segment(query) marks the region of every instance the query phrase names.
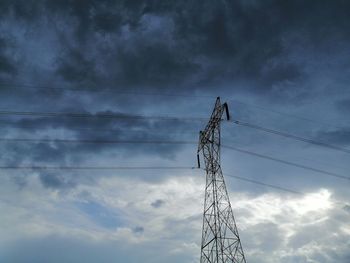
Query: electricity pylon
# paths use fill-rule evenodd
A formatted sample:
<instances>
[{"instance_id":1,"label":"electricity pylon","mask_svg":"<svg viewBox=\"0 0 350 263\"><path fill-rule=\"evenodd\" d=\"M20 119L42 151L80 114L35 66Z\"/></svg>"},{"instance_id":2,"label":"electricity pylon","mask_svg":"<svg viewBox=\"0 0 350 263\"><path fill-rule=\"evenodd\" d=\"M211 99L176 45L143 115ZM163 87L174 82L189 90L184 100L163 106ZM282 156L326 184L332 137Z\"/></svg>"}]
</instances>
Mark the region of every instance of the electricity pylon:
<instances>
[{"instance_id":1,"label":"electricity pylon","mask_svg":"<svg viewBox=\"0 0 350 263\"><path fill-rule=\"evenodd\" d=\"M220 125L223 113L226 112L227 119L229 119L229 113L227 103L221 104L219 96L216 101L214 109L210 119L204 130L200 132L199 142L197 155L198 159L198 165L200 168L199 154L202 150L204 158L206 174L205 200L204 207L200 263L246 263L242 247L231 206L220 164Z\"/></svg>"}]
</instances>

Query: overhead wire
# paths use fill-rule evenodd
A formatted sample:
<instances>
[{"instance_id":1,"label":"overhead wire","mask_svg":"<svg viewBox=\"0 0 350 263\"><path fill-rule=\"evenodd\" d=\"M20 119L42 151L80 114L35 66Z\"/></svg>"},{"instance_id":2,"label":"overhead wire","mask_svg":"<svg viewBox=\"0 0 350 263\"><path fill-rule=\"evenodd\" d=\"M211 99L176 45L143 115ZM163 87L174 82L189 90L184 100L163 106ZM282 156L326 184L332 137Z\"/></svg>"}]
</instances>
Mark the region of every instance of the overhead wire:
<instances>
[{"instance_id":1,"label":"overhead wire","mask_svg":"<svg viewBox=\"0 0 350 263\"><path fill-rule=\"evenodd\" d=\"M198 169L197 167L187 166L37 166L0 166L0 169L5 170L189 170L193 170ZM297 194L303 194L303 193L286 188L275 185L265 183L247 178L225 173L225 176L231 177L240 180L248 182L255 184L272 188L290 193Z\"/></svg>"},{"instance_id":2,"label":"overhead wire","mask_svg":"<svg viewBox=\"0 0 350 263\"><path fill-rule=\"evenodd\" d=\"M113 125L111 128L107 128L87 127L90 125L87 125L83 127L78 127L75 125L65 125L67 124L60 125L56 123L47 123L49 124L43 126L43 128L50 129L56 129L54 130L61 129L67 131L92 131L114 133L118 134L119 133L123 133L127 134L134 133L141 133L146 132L142 130L133 129L126 132L118 127ZM32 124L28 123L22 123L7 121L0 120L0 125L3 127L14 129L31 129L40 130L37 128L35 128L35 123ZM175 132L170 132L167 134L176 135L180 135L187 134L198 135L198 132L193 130L193 131L187 129L185 130L181 130L181 132L180 129ZM157 133L159 130L148 128L146 131L152 131L152 133Z\"/></svg>"},{"instance_id":3,"label":"overhead wire","mask_svg":"<svg viewBox=\"0 0 350 263\"><path fill-rule=\"evenodd\" d=\"M4 111L0 111L0 115L13 115L30 116L53 117L61 117L84 118L92 118L125 119L155 119L159 120L180 121L206 120L206 118L198 117L183 117L161 116L155 116L133 115L123 114L101 113L95 114L70 112L42 112ZM238 125L247 127L277 135L316 145L343 152L350 153L350 150L345 148L334 145L316 140L310 139L284 132L264 127L246 122L234 119L235 120L228 121Z\"/></svg>"},{"instance_id":4,"label":"overhead wire","mask_svg":"<svg viewBox=\"0 0 350 263\"><path fill-rule=\"evenodd\" d=\"M0 87L25 88L37 90L52 91L61 91L86 92L104 92L129 95L156 96L177 97L200 98L208 98L212 99L218 96L216 95L203 95L179 93L172 93L152 92L132 91L124 89L93 87L86 88L74 87L54 87L46 85L38 85L18 83L0 83ZM319 121L317 120L284 112L279 111L265 107L241 101L234 99L229 99L228 102L232 102L265 111L305 121L329 126L339 127L340 126L333 125L328 122Z\"/></svg>"},{"instance_id":5,"label":"overhead wire","mask_svg":"<svg viewBox=\"0 0 350 263\"><path fill-rule=\"evenodd\" d=\"M205 120L208 118L200 117L185 117L163 116L155 116L135 115L121 114L103 113L91 114L87 113L65 112L42 112L4 111L0 111L0 115L11 115L30 116L53 117L61 117L84 118L97 118L120 119L152 119L174 121L188 121L201 120ZM334 145L324 142L316 140L310 139L284 132L268 128L235 119L228 121L238 125L247 127L266 132L272 134L312 144L343 152L349 154L350 150L345 148Z\"/></svg>"},{"instance_id":6,"label":"overhead wire","mask_svg":"<svg viewBox=\"0 0 350 263\"><path fill-rule=\"evenodd\" d=\"M0 115L28 116L52 117L60 117L83 118L96 118L119 119L155 119L159 120L182 121L190 121L203 120L207 120L207 118L201 117L187 117L165 116L156 116L134 115L130 115L122 113L100 113L92 114L88 113L68 112L42 112L20 111L16 111L0 110Z\"/></svg>"},{"instance_id":7,"label":"overhead wire","mask_svg":"<svg viewBox=\"0 0 350 263\"><path fill-rule=\"evenodd\" d=\"M0 166L0 170L198 170L198 168L193 166L34 166L27 166L24 165L20 166ZM306 195L305 193L288 188L279 186L272 184L266 183L248 178L237 176L231 174L225 173L225 176L234 178L243 181L258 185L272 188L277 190L299 195Z\"/></svg>"},{"instance_id":8,"label":"overhead wire","mask_svg":"<svg viewBox=\"0 0 350 263\"><path fill-rule=\"evenodd\" d=\"M198 167L186 166L37 166L0 166L0 170L190 170L198 170ZM268 187L289 193L302 195L305 193L300 192L287 188L278 186L247 178L225 173L225 176L231 177L239 180L244 181L262 186Z\"/></svg>"},{"instance_id":9,"label":"overhead wire","mask_svg":"<svg viewBox=\"0 0 350 263\"><path fill-rule=\"evenodd\" d=\"M281 163L287 165L312 171L318 173L342 179L349 180L350 180L350 177L331 172L305 165L292 162L280 159L270 156L250 151L231 146L224 145L220 145L224 148L236 151L242 153L246 154L265 159Z\"/></svg>"},{"instance_id":10,"label":"overhead wire","mask_svg":"<svg viewBox=\"0 0 350 263\"><path fill-rule=\"evenodd\" d=\"M101 144L196 144L198 143L194 141L168 140L94 140L72 139L43 139L11 138L0 138L0 141L5 142L27 142L48 143L74 143Z\"/></svg>"},{"instance_id":11,"label":"overhead wire","mask_svg":"<svg viewBox=\"0 0 350 263\"><path fill-rule=\"evenodd\" d=\"M271 188L281 191L289 193L296 195L302 196L306 197L308 194L304 192L298 191L288 188L279 186L272 184L266 183L248 178L237 176L230 174L225 173L223 174L227 177L230 177L243 181L254 184ZM342 207L342 208L347 205L346 203L339 201L332 201L336 204ZM322 201L322 198L318 197L314 197L317 199L321 199L319 200Z\"/></svg>"},{"instance_id":12,"label":"overhead wire","mask_svg":"<svg viewBox=\"0 0 350 263\"><path fill-rule=\"evenodd\" d=\"M35 166L29 166L26 165L22 166L0 166L0 169L7 170L144 170L148 169L153 170L165 170L167 169L172 170L176 170L197 169L196 167L188 166L39 166L33 165Z\"/></svg>"},{"instance_id":13,"label":"overhead wire","mask_svg":"<svg viewBox=\"0 0 350 263\"><path fill-rule=\"evenodd\" d=\"M25 115L32 116L55 117L93 118L97 118L140 119L187 120L202 120L207 118L184 118L165 116L146 116L138 115L126 116L115 114L98 114L94 115L82 113L63 113L51 112L47 113L29 112L22 112L0 111L0 115ZM114 170L121 169L125 170L138 169L194 169L197 167L139 167L117 166L102 167L92 166L86 166L84 167L78 166L0 166L0 169L30 169L83 170ZM51 140L47 139L43 140L27 139L14 139L0 138L0 141L14 141L31 142L38 141L42 142L87 143L154 143L187 144L192 144L197 142L183 141L128 141L102 140ZM236 124L256 129L278 135L317 145L323 146L328 148L345 152L350 154L350 150L346 149L323 142L318 141L297 136L287 133L240 121L234 120ZM223 147L258 157L267 159L309 170L333 176L344 179L350 180L349 177L344 176L318 169L294 163L268 156L229 146ZM258 181L229 174L224 175L248 182L273 188L295 194L304 195L304 193L278 186ZM179 94L153 93L148 93L124 91L115 91L119 94L162 96L183 97L195 97L212 98L215 96L202 96ZM280 112L272 110L262 107L234 100L235 102L287 116L317 123L326 124L314 120ZM91 91L114 91L113 89L99 89L61 88L35 87L40 89L51 90Z\"/></svg>"},{"instance_id":14,"label":"overhead wire","mask_svg":"<svg viewBox=\"0 0 350 263\"><path fill-rule=\"evenodd\" d=\"M164 140L104 140L57 140L43 139L39 140L35 139L14 139L0 138L0 141L13 142L32 142L55 143L81 143L104 144L198 144L194 141L186 141ZM280 159L270 156L246 150L231 146L226 145L222 145L222 147L242 153L248 154L257 157L269 160L304 169L319 173L326 175L348 180L350 180L350 177L327 171L309 166Z\"/></svg>"},{"instance_id":15,"label":"overhead wire","mask_svg":"<svg viewBox=\"0 0 350 263\"><path fill-rule=\"evenodd\" d=\"M25 165L20 166L0 166L0 170L196 170L199 168L192 166L53 166ZM231 177L240 180L255 184L272 188L289 193L302 195L305 193L300 192L287 188L271 184L266 183L259 181L247 178L225 173L225 176Z\"/></svg>"},{"instance_id":16,"label":"overhead wire","mask_svg":"<svg viewBox=\"0 0 350 263\"><path fill-rule=\"evenodd\" d=\"M23 87L29 89L41 90L48 91L62 91L85 92L100 92L115 93L119 95L121 94L130 95L137 95L154 96L177 97L200 98L208 98L212 99L216 97L217 96L211 95L193 95L177 93L171 93L153 92L149 92L131 91L126 89L106 88L99 88L95 87L83 88L61 87L38 86L33 85L21 84L16 84L0 83L0 86L7 87Z\"/></svg>"},{"instance_id":17,"label":"overhead wire","mask_svg":"<svg viewBox=\"0 0 350 263\"><path fill-rule=\"evenodd\" d=\"M232 177L233 178L244 181L255 184L272 188L282 191L283 191L294 194L303 195L304 195L304 193L287 188L271 184L266 183L259 181L247 178L233 175L232 174L224 173L224 176Z\"/></svg>"},{"instance_id":18,"label":"overhead wire","mask_svg":"<svg viewBox=\"0 0 350 263\"><path fill-rule=\"evenodd\" d=\"M230 120L227 122L231 122L241 126L247 127L266 132L272 134L278 135L284 137L289 138L308 143L320 146L339 151L346 153L350 153L350 150L345 148L334 145L324 142L316 140L306 138L299 136L294 135L289 133L276 130L268 128L253 124L238 120L232 119L234 120Z\"/></svg>"},{"instance_id":19,"label":"overhead wire","mask_svg":"<svg viewBox=\"0 0 350 263\"><path fill-rule=\"evenodd\" d=\"M58 112L30 112L8 111L0 111L0 115L19 115L53 117L74 117L81 118L79 117L88 118L121 118L152 119L179 120L183 120L185 119L190 120L207 119L195 117L189 118L162 116L147 116L137 115L115 114L106 113L93 115L86 113ZM15 142L44 142L48 143L52 142L57 143L101 143L105 144L128 143L170 144L194 144L197 142L187 141L149 140L150 141L142 140L87 140L53 139L35 139L13 138L0 138L0 141ZM349 150L322 142L317 141L270 129L249 123L236 120L233 120L233 123L260 130L282 136L295 139L306 142L319 145L349 153ZM248 153L255 156L276 161L282 163L302 168L348 180L350 179L349 177L344 176L319 169L298 164L268 156L262 155L257 153L251 152L233 147L230 148L244 153Z\"/></svg>"},{"instance_id":20,"label":"overhead wire","mask_svg":"<svg viewBox=\"0 0 350 263\"><path fill-rule=\"evenodd\" d=\"M329 126L339 128L343 128L338 125L332 124L328 122L316 120L316 119L309 118L296 115L284 112L279 111L265 107L253 104L240 101L236 100L228 100L228 102L231 102L251 107L264 111L269 112L283 116L285 116L300 120L304 121L318 124L324 126Z\"/></svg>"}]
</instances>

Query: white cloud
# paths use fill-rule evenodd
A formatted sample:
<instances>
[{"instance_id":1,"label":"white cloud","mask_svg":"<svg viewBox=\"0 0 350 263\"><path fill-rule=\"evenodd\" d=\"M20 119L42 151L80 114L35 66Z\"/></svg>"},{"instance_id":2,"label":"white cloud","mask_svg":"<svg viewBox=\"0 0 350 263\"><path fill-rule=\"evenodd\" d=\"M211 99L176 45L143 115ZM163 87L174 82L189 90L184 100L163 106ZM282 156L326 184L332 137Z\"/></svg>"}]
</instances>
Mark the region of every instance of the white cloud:
<instances>
[{"instance_id":1,"label":"white cloud","mask_svg":"<svg viewBox=\"0 0 350 263\"><path fill-rule=\"evenodd\" d=\"M79 185L75 188L62 192L54 191L42 187L37 176L33 175L30 179L27 186L9 199L3 198L10 192L15 190L12 181L6 181L1 188L6 188L2 195L0 209L2 215L0 225L5 228L1 236L1 243L20 241L24 238L43 238L55 235L71 239L89 240L97 243L114 242L122 242L125 247L139 246L158 245L167 248L162 252L164 257L170 257L174 254L185 257L190 262L195 262L199 257L202 216L204 181L201 177L180 174L159 182L150 182L128 177L105 177L97 181L97 185ZM329 190L321 189L303 196L284 195L277 193L270 193L254 196L241 192L231 193L231 200L246 255L250 263L259 262L275 263L280 262L334 262L329 259L328 253L345 254L349 247L348 213L336 201ZM84 202L96 204L104 208L99 213L106 211L116 212L118 224L115 228L106 228L86 212L78 209L76 205ZM162 205L155 207L151 204L156 200L162 200ZM337 249L332 251L326 250L331 242Z\"/></svg>"}]
</instances>

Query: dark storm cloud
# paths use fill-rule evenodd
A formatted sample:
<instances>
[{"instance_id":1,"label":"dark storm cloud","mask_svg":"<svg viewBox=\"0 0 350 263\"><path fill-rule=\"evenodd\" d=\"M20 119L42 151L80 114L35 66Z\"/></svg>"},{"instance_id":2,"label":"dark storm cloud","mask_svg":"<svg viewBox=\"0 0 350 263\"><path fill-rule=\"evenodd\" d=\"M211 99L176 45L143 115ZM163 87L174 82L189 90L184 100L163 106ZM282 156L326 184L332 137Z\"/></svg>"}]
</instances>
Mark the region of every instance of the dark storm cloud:
<instances>
[{"instance_id":1,"label":"dark storm cloud","mask_svg":"<svg viewBox=\"0 0 350 263\"><path fill-rule=\"evenodd\" d=\"M276 92L282 87L292 93L299 89L304 89L302 82L308 78L310 73L305 71L305 65L299 61L303 54L293 54L295 46L304 45L321 54L327 54L331 40L350 41L347 32L349 21L346 11L350 5L346 2L330 3L326 1L313 2L295 1L272 1L257 2L235 1L126 1L80 1L64 0L60 1L2 1L2 21L6 22L8 29L15 25L23 28L25 38L9 33L0 39L0 70L8 75L32 69L24 63L13 63L15 54L27 61L37 61L38 53L4 52L10 47L23 47L26 40L36 37L40 40L53 33L55 45L49 45L50 54L54 59L46 66L53 68L49 75L40 74L42 68L33 68L38 74L34 80L45 79L56 87L102 88L107 87L126 90L132 88L140 91L149 89L158 90L170 88L174 93L228 83L232 86L237 83L248 83L253 92L267 91ZM173 139L173 133L184 133L191 125L178 122L136 121L119 121L117 126L114 121L107 119L86 120L76 118L68 119L31 118L18 121L11 120L7 127L7 137L19 127L27 136L41 133L40 137L57 138L52 130L62 129L75 139L84 140L162 140ZM182 146L150 145L139 145L35 143L28 145L6 145L12 156L7 162L16 163L29 162L68 163L73 160L81 162L85 153L103 153L113 150L126 154L149 154L171 158ZM16 108L21 105L24 109L34 107L47 111L58 104L59 109L90 112L89 107L102 105L106 108L112 108L116 99L125 104L126 111L130 111L130 105L137 104L142 111L145 100L157 104L157 98L146 99L122 98L115 92L102 98L94 93L76 93L72 95L70 91L50 92L35 91L31 93L27 90L28 95L21 103L9 96L6 102ZM319 137L344 143L348 142L348 131L338 131L321 135ZM50 130L46 136L41 134L45 129ZM22 153L23 158L15 158L16 154ZM27 75L21 76L17 79L27 79ZM176 99L170 97L164 102ZM43 47L32 45L39 49Z\"/></svg>"},{"instance_id":2,"label":"dark storm cloud","mask_svg":"<svg viewBox=\"0 0 350 263\"><path fill-rule=\"evenodd\" d=\"M340 101L339 100L336 105L339 111L343 113L348 114L350 111L350 99L344 99Z\"/></svg>"},{"instance_id":3,"label":"dark storm cloud","mask_svg":"<svg viewBox=\"0 0 350 263\"><path fill-rule=\"evenodd\" d=\"M339 128L339 129L331 131L323 131L318 133L317 138L318 140L335 144L342 146L348 146L350 143L350 128Z\"/></svg>"},{"instance_id":4,"label":"dark storm cloud","mask_svg":"<svg viewBox=\"0 0 350 263\"><path fill-rule=\"evenodd\" d=\"M6 49L8 49L9 44L7 40L3 38L2 39L0 34L0 77L4 75L2 74L15 74L16 72L16 67L10 56L5 53Z\"/></svg>"},{"instance_id":5,"label":"dark storm cloud","mask_svg":"<svg viewBox=\"0 0 350 263\"><path fill-rule=\"evenodd\" d=\"M157 44L153 45L140 45L136 50L130 51L122 51L118 54L116 59L121 61L120 66L121 70L120 74L121 78L116 81L123 85L136 85L138 86L143 84L147 86L152 85L160 85L167 86L171 83L183 83L183 80L188 78L191 74L195 74L198 67L195 63L191 62L187 57L180 53L180 54L163 44Z\"/></svg>"},{"instance_id":6,"label":"dark storm cloud","mask_svg":"<svg viewBox=\"0 0 350 263\"><path fill-rule=\"evenodd\" d=\"M180 93L186 89L206 88L215 84L219 85L227 83L248 83L253 92L263 91L278 92L288 88L290 94L305 87L301 85L309 76L304 64L300 64L301 54L294 55L295 46L305 45L322 54L326 54L331 40L350 41L345 29L349 24L346 11L349 6L347 2L330 3L326 1L316 3L300 1L270 1L258 2L232 1L228 2L196 1L63 1L2 1L3 19L10 26L25 21L24 29L27 37L33 37L30 32L43 31L41 38L54 33L57 46L50 46L50 53L53 57L51 76L42 76L55 86L89 88L111 87L117 90L135 88L139 90L168 88ZM75 119L50 120L38 118L13 123L14 127L39 133L44 129L63 129L73 133L73 138L85 140L154 139L154 129L158 140L171 138L170 132L184 132L189 126L176 123L144 122L122 122L117 126L110 120L96 120L87 125L85 120ZM92 144L54 144L35 144L29 147L17 145L36 161L52 162L65 160L67 151L72 156L92 152L99 153L117 148L126 153L136 152L156 154L170 158L180 147L156 146ZM46 93L32 91L23 103L13 100L13 106L21 105L25 108L35 106L46 111L54 105L59 105L60 109L85 110L84 102L77 102L85 98L91 102L91 106L104 105L104 109L112 106L113 100L118 100L130 107L131 98L121 99L117 92L104 99L91 92L72 96L69 91ZM0 66L6 72L22 72L17 69L24 65L11 63L12 59L6 52L6 59L1 59ZM347 141L347 131L339 131L327 135L343 142ZM1 51L9 45L9 36L0 40ZM18 45L26 39L14 36L11 41ZM25 60L36 60L35 53L26 53ZM45 100L38 101L38 96L45 96ZM141 108L144 101L137 100ZM40 24L46 24L45 29L40 28ZM138 130L139 134L126 131ZM8 106L12 100L9 95ZM25 75L18 79L26 79ZM40 80L40 73L36 79Z\"/></svg>"},{"instance_id":7,"label":"dark storm cloud","mask_svg":"<svg viewBox=\"0 0 350 263\"><path fill-rule=\"evenodd\" d=\"M21 19L40 21L44 17L52 17L58 25L70 20L69 29L73 29L73 36L66 27L58 27L62 38L75 42L69 44L62 42L60 48L66 52L57 52L57 72L64 80L75 84L87 79L94 83L102 79L110 85L134 85L138 87L151 86L156 88L193 85L198 88L216 83L237 82L247 82L252 87L267 90L284 83L296 84L308 77L303 66L288 55L302 31L304 45L316 47L321 52L327 52L324 49L333 38L349 42L349 37L345 32L349 25L347 14L349 3L342 1L337 2L321 1L315 2L293 1L272 1L256 2L234 1L201 1L200 4L196 1L77 1L66 0L62 1L8 1L3 4L6 10L11 10L14 15ZM107 50L101 50L101 43L114 42ZM299 84L292 87L297 89Z\"/></svg>"},{"instance_id":8,"label":"dark storm cloud","mask_svg":"<svg viewBox=\"0 0 350 263\"><path fill-rule=\"evenodd\" d=\"M126 23L137 24L137 20L133 17L139 17L138 13L142 10L142 5L136 5L132 10L127 8L129 1L117 1L105 0L101 1L89 0L86 1L59 0L55 1L45 1L44 5L47 9L48 12L65 16L67 15L77 20L77 25L75 29L76 37L79 42L84 41L92 32L113 33L118 32L121 26Z\"/></svg>"},{"instance_id":9,"label":"dark storm cloud","mask_svg":"<svg viewBox=\"0 0 350 263\"><path fill-rule=\"evenodd\" d=\"M57 74L65 80L71 82L80 83L83 81L87 83L89 79L92 82L96 82L96 77L95 66L93 62L84 57L80 51L76 49L71 49L68 53L63 59L59 59L58 63ZM68 60L65 58L69 58Z\"/></svg>"},{"instance_id":10,"label":"dark storm cloud","mask_svg":"<svg viewBox=\"0 0 350 263\"><path fill-rule=\"evenodd\" d=\"M0 72L3 73L15 73L16 69L15 71L15 66L10 62L8 58L2 55L0 55Z\"/></svg>"},{"instance_id":11,"label":"dark storm cloud","mask_svg":"<svg viewBox=\"0 0 350 263\"><path fill-rule=\"evenodd\" d=\"M107 141L150 141L148 140L172 141L179 137L182 141L189 135L185 133L181 134L191 126L189 123L181 121L169 121L142 119L138 119L137 116L123 114L109 111L94 113L83 112L87 118L44 117L34 118L10 118L2 120L2 124L8 132L5 133L9 139L14 136L10 134L15 131L18 135L16 137L37 139L40 141L29 142L2 142L3 151L7 152L6 158L2 158L2 165L16 166L29 164L32 165L57 165L68 166L72 164L83 163L86 158L91 154L112 153L116 152L123 156L147 154L149 156L162 156L162 158L170 159L174 158L174 154L183 147L183 145L169 144L148 144L136 143L132 144L114 143L110 143ZM39 178L43 186L54 189L68 189L76 186L79 182L83 182L82 178L77 175L71 176L70 173L59 171L44 171L39 173ZM41 139L51 139L67 139L91 141L91 143L40 142ZM122 118L116 120L112 118L98 118L101 114L106 116L110 115L119 116ZM59 136L51 134L59 130L63 130L57 134L64 134ZM41 134L46 131L46 135L37 136ZM106 143L98 143L99 140ZM168 133L171 128L172 132Z\"/></svg>"},{"instance_id":12,"label":"dark storm cloud","mask_svg":"<svg viewBox=\"0 0 350 263\"><path fill-rule=\"evenodd\" d=\"M125 116L122 112L138 112L145 115L163 115L169 112L179 116L193 116L210 113L213 102L195 98L205 94L223 94L227 97L269 107L268 100L276 111L305 116L312 110L322 115L329 111L320 107L325 100L344 98L336 106L344 115L350 111L348 96L344 87L348 87L350 33L349 1L330 1L274 0L258 1L236 0L232 1L192 0L165 1L147 0L2 0L0 4L0 83L13 83L13 88L1 89L1 111L83 112L88 118L21 116L0 116L0 138L68 139L79 140L196 140L199 123L153 119L132 119L133 115L125 115L126 119L98 118L96 114L117 114ZM107 177L117 176L137 190L139 180L151 181L155 189L160 189L159 181L181 176L180 172L146 170L138 171L113 171L7 170L2 172L10 177L17 185L35 196L42 193L33 183L39 181L51 197L47 199L57 213L49 213L50 226L57 223L60 227L50 227L50 233L60 232L66 221L70 230L72 221L58 211L72 201L69 195L59 198L69 192L73 196L82 189L88 189L92 194L82 193L73 207L87 220L114 235L117 227L131 226L127 236L152 235L152 227L139 222L127 224L122 219L122 211L115 213L115 206L123 205L123 200L113 200L113 209L100 202L104 194L113 197ZM190 262L196 244L192 244L193 232L187 230L201 221L201 213L181 219L181 213L171 220L166 199L155 199L148 200L142 208L167 218L163 228L171 230L164 236L168 241L181 232L181 246L166 247L162 233L153 247L144 242L128 244L121 235L122 243L85 243L91 236L83 240L69 240L68 235L76 236L85 223L74 226L74 231L67 231L67 238L53 237L16 243L2 256L6 262L38 262L38 250L41 262L62 262L73 261L77 258L84 262L113 262L117 257L123 262L151 261L156 262ZM195 161L195 146L169 145L92 143L26 142L0 142L1 165L85 166L156 165L165 166L169 163L182 166ZM313 244L319 231L311 226L304 226L300 235L296 232L287 243L287 235L279 224L264 220L242 231L253 249L248 251L264 262L281 259L287 262L305 262L309 255L288 254ZM332 189L334 201L347 186L333 179L327 184L321 179L308 179L308 174L226 153L228 169L248 167L247 177L307 193L320 187ZM267 111L257 111L232 104L232 115L257 124L290 132L300 131L300 136L341 145L350 144L349 128L320 131L313 127L310 137L301 132L308 129L301 122L281 114L278 122L270 120ZM263 154L279 149L283 159L294 162L293 157L319 157L317 150L308 152L292 143L264 137L254 131L239 130L233 127L228 139ZM327 263L329 258L335 258L335 262L349 262L349 255L337 256L321 242L317 249L319 254L308 259ZM120 90L138 93L163 93L196 95L192 98L170 96L144 96L122 95ZM33 227L19 224L19 239L37 231L20 231ZM316 158L328 170L327 162L338 158L331 152L328 158ZM228 185L228 191L246 192L237 182ZM347 243L346 239L332 242L335 250ZM21 210L25 196L14 192ZM11 205L9 215L19 221L18 214ZM256 189L248 187L252 197L261 195ZM319 91L324 83L329 84L325 94ZM181 253L182 248L191 250L191 257ZM333 233L339 234L341 225L337 223ZM303 101L306 97L313 101L313 107ZM135 206L124 207L129 215ZM91 92L106 88L114 92ZM346 216L349 209L346 205L341 212ZM86 89L86 92L71 91L75 88ZM139 194L130 191L130 195L139 199ZM295 247L291 248L282 249L283 243ZM36 84L49 89L35 89ZM17 82L29 85L18 88ZM3 186L7 188L7 176L4 180ZM304 223L297 220L293 227ZM32 218L36 223L40 213ZM124 251L123 245L132 249ZM48 88L64 88L59 91ZM154 251L159 251L155 260Z\"/></svg>"},{"instance_id":13,"label":"dark storm cloud","mask_svg":"<svg viewBox=\"0 0 350 263\"><path fill-rule=\"evenodd\" d=\"M2 125L10 131L12 128L16 128L17 130L29 135L50 129L55 131L62 130L62 134L69 133L73 135L69 138L63 137L64 139L95 140L110 141L127 140L169 140L174 134L185 138L188 130L193 124L189 121L173 118L167 119L166 117L156 116L150 118L140 115L131 115L118 112L108 111L104 111L93 113L85 112L80 113L81 117L77 116L62 116L42 117L20 118L17 119L9 117L2 120ZM110 147L110 144L100 144L102 148ZM40 138L51 138L46 135ZM64 111L69 115L71 111ZM31 135L25 137L33 138ZM51 139L59 138L56 136ZM96 146L93 147L96 151Z\"/></svg>"}]
</instances>

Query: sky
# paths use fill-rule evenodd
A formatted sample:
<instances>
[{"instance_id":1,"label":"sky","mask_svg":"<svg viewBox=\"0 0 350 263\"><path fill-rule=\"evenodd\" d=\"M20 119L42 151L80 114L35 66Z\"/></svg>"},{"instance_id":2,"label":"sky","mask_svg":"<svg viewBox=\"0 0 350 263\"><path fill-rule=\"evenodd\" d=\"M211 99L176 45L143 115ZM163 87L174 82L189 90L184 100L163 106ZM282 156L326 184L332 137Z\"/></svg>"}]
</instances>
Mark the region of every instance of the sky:
<instances>
[{"instance_id":1,"label":"sky","mask_svg":"<svg viewBox=\"0 0 350 263\"><path fill-rule=\"evenodd\" d=\"M204 128L213 108L216 97L227 103L233 119L335 146L334 149L223 121L222 126L222 144L255 153L254 155L226 148L221 149L221 164L245 255L248 263L350 263L350 183L349 179L350 155L345 149L350 149L350 58L350 1L252 0L213 1L95 0L76 1L70 0L0 0L0 7L0 230L0 261L13 263L100 262L190 263L199 262L205 180L205 171L191 168L197 165L196 153L199 130ZM157 167L182 167L187 169L71 170L3 169L22 166ZM110 143L73 143L56 140L114 141L190 141L194 144ZM241 178L291 190L287 191L242 180Z\"/></svg>"}]
</instances>

